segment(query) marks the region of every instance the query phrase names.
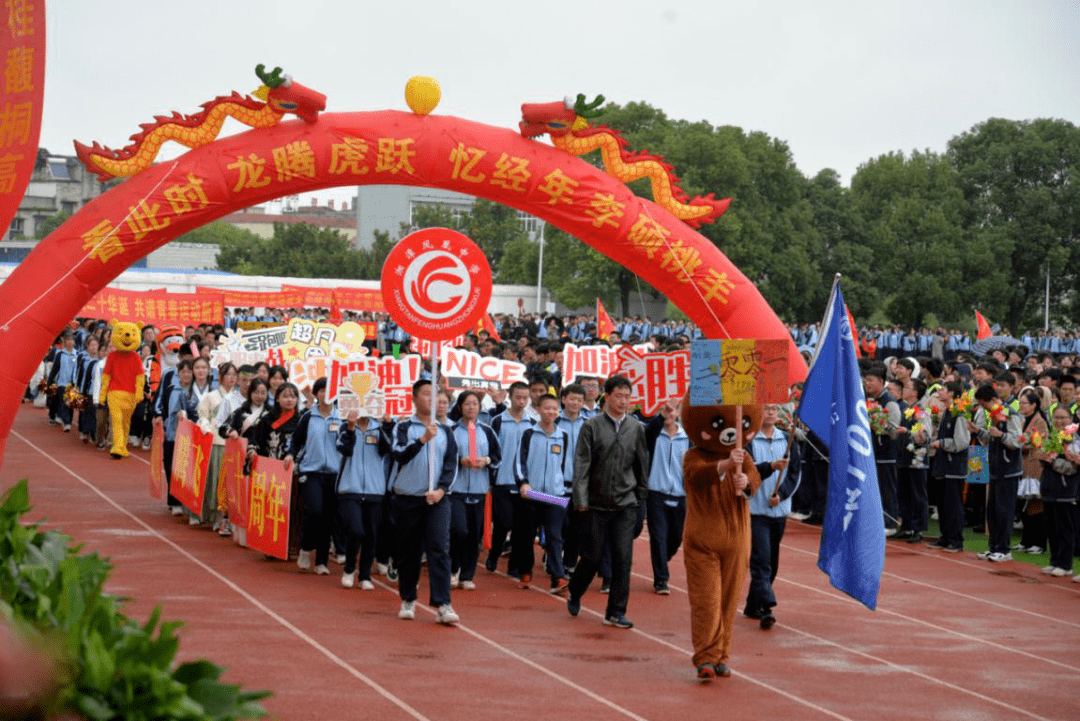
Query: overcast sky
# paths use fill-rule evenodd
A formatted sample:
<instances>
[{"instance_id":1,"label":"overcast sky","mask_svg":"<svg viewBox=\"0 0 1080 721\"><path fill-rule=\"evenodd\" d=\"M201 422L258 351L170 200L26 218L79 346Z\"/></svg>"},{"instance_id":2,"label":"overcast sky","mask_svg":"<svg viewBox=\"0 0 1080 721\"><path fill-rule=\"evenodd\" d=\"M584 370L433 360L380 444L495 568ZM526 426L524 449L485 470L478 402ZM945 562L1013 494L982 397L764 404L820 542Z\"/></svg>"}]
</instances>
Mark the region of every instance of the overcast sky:
<instances>
[{"instance_id":1,"label":"overcast sky","mask_svg":"<svg viewBox=\"0 0 1080 721\"><path fill-rule=\"evenodd\" d=\"M797 167L809 177L826 167L838 170L846 185L861 162L891 151L944 150L950 138L993 116L1019 120L1050 116L1080 123L1080 0L712 0L543 2L407 0L397 2L340 0L47 0L48 47L41 145L58 154L73 154L72 139L118 147L157 113L196 111L200 103L234 90L247 94L258 86L254 65L281 66L298 81L328 95L328 111L406 109L402 89L411 75L431 75L442 84L442 100L435 112L516 129L522 102L549 102L567 95L603 93L612 102L645 101L673 118L759 130L788 143ZM352 196L350 191L319 191L320 198Z\"/></svg>"}]
</instances>

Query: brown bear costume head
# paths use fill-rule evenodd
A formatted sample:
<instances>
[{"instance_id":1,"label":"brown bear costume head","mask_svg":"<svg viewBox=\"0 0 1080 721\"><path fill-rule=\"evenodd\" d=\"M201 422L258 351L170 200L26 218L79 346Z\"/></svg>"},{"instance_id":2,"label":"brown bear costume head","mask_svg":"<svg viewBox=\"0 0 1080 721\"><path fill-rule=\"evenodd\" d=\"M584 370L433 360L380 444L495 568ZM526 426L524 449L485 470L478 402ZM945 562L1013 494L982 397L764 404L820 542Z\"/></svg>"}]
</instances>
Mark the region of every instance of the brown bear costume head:
<instances>
[{"instance_id":1,"label":"brown bear costume head","mask_svg":"<svg viewBox=\"0 0 1080 721\"><path fill-rule=\"evenodd\" d=\"M697 447L705 451L727 457L735 447L737 437L736 420L736 406L691 406L685 398L682 407L682 424L692 443ZM747 446L761 427L763 408L759 405L743 405L742 410L742 445Z\"/></svg>"}]
</instances>

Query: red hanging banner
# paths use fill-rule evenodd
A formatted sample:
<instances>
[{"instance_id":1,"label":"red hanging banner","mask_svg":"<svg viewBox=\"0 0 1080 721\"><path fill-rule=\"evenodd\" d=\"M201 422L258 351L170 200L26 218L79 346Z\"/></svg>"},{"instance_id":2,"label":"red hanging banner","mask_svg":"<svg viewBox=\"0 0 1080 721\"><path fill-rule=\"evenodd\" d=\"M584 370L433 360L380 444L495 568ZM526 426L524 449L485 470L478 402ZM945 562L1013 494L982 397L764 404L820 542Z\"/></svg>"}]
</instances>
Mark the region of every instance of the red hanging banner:
<instances>
[{"instance_id":1,"label":"red hanging banner","mask_svg":"<svg viewBox=\"0 0 1080 721\"><path fill-rule=\"evenodd\" d=\"M197 515L201 514L213 436L198 429L197 425L186 418L179 418L176 432L171 481L169 486L171 494L181 502L188 510Z\"/></svg>"},{"instance_id":2,"label":"red hanging banner","mask_svg":"<svg viewBox=\"0 0 1080 721\"><path fill-rule=\"evenodd\" d=\"M247 479L243 471L245 463L247 447L246 439L239 438L226 440L222 463L222 476L225 482L228 517L233 525L240 528L246 527L247 511Z\"/></svg>"},{"instance_id":3,"label":"red hanging banner","mask_svg":"<svg viewBox=\"0 0 1080 721\"><path fill-rule=\"evenodd\" d=\"M164 460L163 448L164 438L164 429L163 424L155 424L152 431L150 455L150 464L151 468L150 479L150 494L152 498L159 500L163 498L164 492L164 470L163 466Z\"/></svg>"}]
</instances>

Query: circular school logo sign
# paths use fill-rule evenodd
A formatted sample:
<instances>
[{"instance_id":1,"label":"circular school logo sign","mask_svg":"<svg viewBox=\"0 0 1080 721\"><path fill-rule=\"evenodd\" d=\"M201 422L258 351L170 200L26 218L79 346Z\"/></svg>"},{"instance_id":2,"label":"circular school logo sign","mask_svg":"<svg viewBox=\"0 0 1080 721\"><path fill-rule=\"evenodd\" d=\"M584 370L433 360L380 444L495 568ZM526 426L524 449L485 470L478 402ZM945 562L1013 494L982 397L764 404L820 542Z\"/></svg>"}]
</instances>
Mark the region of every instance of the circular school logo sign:
<instances>
[{"instance_id":1,"label":"circular school logo sign","mask_svg":"<svg viewBox=\"0 0 1080 721\"><path fill-rule=\"evenodd\" d=\"M485 256L472 240L459 232L444 228L428 228L413 233L400 240L389 253L382 270L381 286L384 303L393 320L410 335L429 341L448 340L474 329L487 310L492 288L491 270Z\"/></svg>"}]
</instances>

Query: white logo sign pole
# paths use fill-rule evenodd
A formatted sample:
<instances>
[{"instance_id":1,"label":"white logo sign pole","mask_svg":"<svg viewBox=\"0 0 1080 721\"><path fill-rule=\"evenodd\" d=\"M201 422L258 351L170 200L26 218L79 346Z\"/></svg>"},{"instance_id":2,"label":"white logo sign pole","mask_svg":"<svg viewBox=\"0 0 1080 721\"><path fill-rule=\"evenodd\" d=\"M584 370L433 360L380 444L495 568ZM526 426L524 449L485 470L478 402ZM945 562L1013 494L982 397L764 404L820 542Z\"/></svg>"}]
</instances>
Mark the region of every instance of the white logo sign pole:
<instances>
[{"instance_id":1,"label":"white logo sign pole","mask_svg":"<svg viewBox=\"0 0 1080 721\"><path fill-rule=\"evenodd\" d=\"M433 250L419 254L406 267L403 280L404 294L411 306L421 312L431 321L444 320L460 312L464 307L469 297L471 280L464 264L456 255L442 250ZM429 423L437 425L438 342L432 342L431 347L431 401ZM436 446L434 438L429 441L429 479L428 490L433 491L435 487L436 469Z\"/></svg>"}]
</instances>

